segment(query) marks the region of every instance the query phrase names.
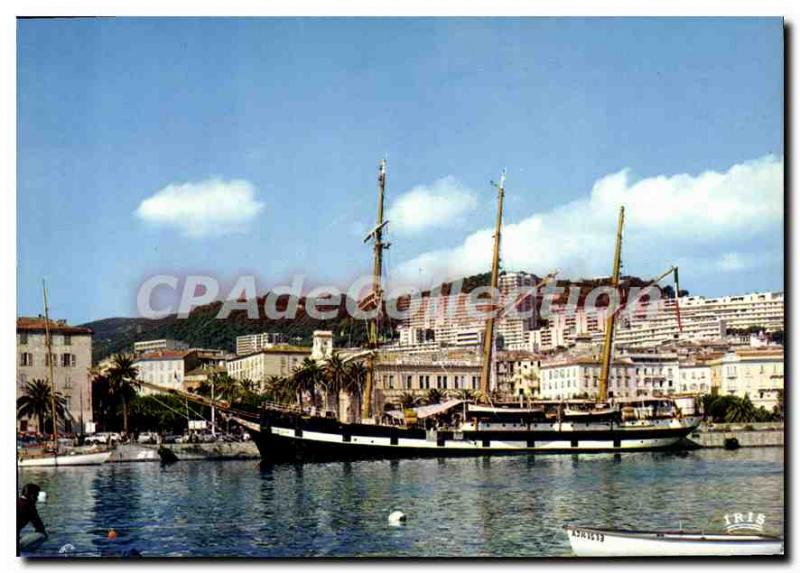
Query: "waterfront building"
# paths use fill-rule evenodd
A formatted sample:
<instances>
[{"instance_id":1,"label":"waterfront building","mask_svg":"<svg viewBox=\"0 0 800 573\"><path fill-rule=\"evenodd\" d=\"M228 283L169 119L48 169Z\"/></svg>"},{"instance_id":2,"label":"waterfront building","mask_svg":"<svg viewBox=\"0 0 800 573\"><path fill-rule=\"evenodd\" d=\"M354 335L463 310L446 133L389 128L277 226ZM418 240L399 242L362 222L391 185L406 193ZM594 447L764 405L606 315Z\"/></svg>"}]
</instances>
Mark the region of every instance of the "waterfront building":
<instances>
[{"instance_id":1,"label":"waterfront building","mask_svg":"<svg viewBox=\"0 0 800 573\"><path fill-rule=\"evenodd\" d=\"M678 359L675 353L643 353L621 355L616 357L609 371L608 392L610 398L627 398L667 396L678 393ZM600 362L598 354L590 355L560 356L540 362L540 397L549 400L563 400L577 398L596 398L599 390Z\"/></svg>"},{"instance_id":2,"label":"waterfront building","mask_svg":"<svg viewBox=\"0 0 800 573\"><path fill-rule=\"evenodd\" d=\"M543 356L525 350L504 350L497 353L495 361L496 374L495 378L496 388L502 393L508 396L521 397L533 397L539 395L539 387L540 367Z\"/></svg>"},{"instance_id":3,"label":"waterfront building","mask_svg":"<svg viewBox=\"0 0 800 573\"><path fill-rule=\"evenodd\" d=\"M286 342L286 337L281 333L274 333L262 332L264 333L250 334L236 337L236 354L240 356L251 354L259 350L273 347Z\"/></svg>"},{"instance_id":4,"label":"waterfront building","mask_svg":"<svg viewBox=\"0 0 800 573\"><path fill-rule=\"evenodd\" d=\"M304 359L311 357L312 348L286 345L278 345L268 348L264 348L244 356L240 356L227 360L226 367L229 375L238 380L249 380L257 383L262 390L265 383L271 376L286 377L291 376L295 369L300 366Z\"/></svg>"},{"instance_id":5,"label":"waterfront building","mask_svg":"<svg viewBox=\"0 0 800 573\"><path fill-rule=\"evenodd\" d=\"M188 350L172 350L165 349L147 352L136 358L134 365L138 371L138 380L173 390L184 390L185 374L199 365L196 359L196 353ZM138 392L143 395L157 394L161 391L142 386Z\"/></svg>"},{"instance_id":6,"label":"waterfront building","mask_svg":"<svg viewBox=\"0 0 800 573\"><path fill-rule=\"evenodd\" d=\"M66 421L66 431L79 432L81 419L86 426L92 422L92 399L90 375L92 356L92 330L88 328L70 326L63 320L52 320L46 325L44 317L18 317L17 322L17 398L23 394L27 384L35 380L49 380L49 362L53 361L54 388L64 397L66 408L72 418ZM42 431L38 426L38 420L23 419L17 421L18 431ZM46 345L45 325L50 329L52 355L48 356Z\"/></svg>"},{"instance_id":7,"label":"waterfront building","mask_svg":"<svg viewBox=\"0 0 800 573\"><path fill-rule=\"evenodd\" d=\"M134 354L140 354L162 350L172 350L176 351L189 349L189 345L181 341L170 339L155 339L136 342L134 344Z\"/></svg>"},{"instance_id":8,"label":"waterfront building","mask_svg":"<svg viewBox=\"0 0 800 573\"><path fill-rule=\"evenodd\" d=\"M742 398L747 395L755 406L771 411L779 404L779 396L784 388L784 354L782 346L768 348L746 348L736 349L714 359L709 362L712 372L712 385L718 395L732 395Z\"/></svg>"},{"instance_id":9,"label":"waterfront building","mask_svg":"<svg viewBox=\"0 0 800 573\"><path fill-rule=\"evenodd\" d=\"M679 392L683 394L691 394L698 395L711 394L713 385L711 362L722 355L719 354L711 354L713 355L697 356L685 359L679 361Z\"/></svg>"},{"instance_id":10,"label":"waterfront building","mask_svg":"<svg viewBox=\"0 0 800 573\"><path fill-rule=\"evenodd\" d=\"M443 349L422 353L401 352L382 349L378 354L374 363L375 381L375 404L379 411L387 404L396 405L404 394L410 394L424 399L430 389L434 388L445 394L457 395L459 390L476 390L480 388L481 365L480 354L472 350L456 349Z\"/></svg>"}]
</instances>

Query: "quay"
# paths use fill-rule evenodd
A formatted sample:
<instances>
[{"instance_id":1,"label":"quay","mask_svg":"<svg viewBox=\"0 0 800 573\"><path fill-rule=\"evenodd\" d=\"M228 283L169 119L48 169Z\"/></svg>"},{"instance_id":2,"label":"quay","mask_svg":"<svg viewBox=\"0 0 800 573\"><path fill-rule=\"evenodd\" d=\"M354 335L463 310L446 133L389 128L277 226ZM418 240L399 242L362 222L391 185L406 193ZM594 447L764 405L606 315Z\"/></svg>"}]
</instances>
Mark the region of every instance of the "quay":
<instances>
[{"instance_id":1,"label":"quay","mask_svg":"<svg viewBox=\"0 0 800 573\"><path fill-rule=\"evenodd\" d=\"M747 423L745 424L703 424L698 430L687 437L688 441L700 448L725 448L727 440L735 439L740 447L784 447L784 423Z\"/></svg>"}]
</instances>

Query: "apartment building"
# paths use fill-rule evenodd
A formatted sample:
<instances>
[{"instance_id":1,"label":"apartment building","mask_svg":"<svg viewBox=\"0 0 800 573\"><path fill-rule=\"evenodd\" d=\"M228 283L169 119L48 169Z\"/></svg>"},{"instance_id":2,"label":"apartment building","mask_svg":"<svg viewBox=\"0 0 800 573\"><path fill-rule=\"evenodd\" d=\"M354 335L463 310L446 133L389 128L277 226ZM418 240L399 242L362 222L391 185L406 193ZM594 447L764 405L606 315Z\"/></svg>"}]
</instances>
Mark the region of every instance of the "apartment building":
<instances>
[{"instance_id":1,"label":"apartment building","mask_svg":"<svg viewBox=\"0 0 800 573\"><path fill-rule=\"evenodd\" d=\"M679 376L677 355L673 353L665 354L645 354L629 354L617 357L610 366L608 385L608 398L630 398L677 394ZM559 357L541 362L539 367L540 375L540 396L544 399L556 400L578 398L594 398L598 396L601 364L598 356L593 355Z\"/></svg>"},{"instance_id":2,"label":"apartment building","mask_svg":"<svg viewBox=\"0 0 800 573\"><path fill-rule=\"evenodd\" d=\"M771 412L779 403L779 394L784 388L784 350L780 347L773 348L745 349L735 349L709 362L711 370L712 383L719 395L733 395L743 398L746 394L756 407L763 407Z\"/></svg>"},{"instance_id":3,"label":"apartment building","mask_svg":"<svg viewBox=\"0 0 800 573\"><path fill-rule=\"evenodd\" d=\"M304 359L311 357L312 348L283 345L277 345L269 348L265 348L244 356L238 356L226 361L226 367L229 375L238 380L249 380L258 384L262 390L268 378L273 376L284 377L291 376L296 368L300 366Z\"/></svg>"},{"instance_id":4,"label":"apartment building","mask_svg":"<svg viewBox=\"0 0 800 573\"><path fill-rule=\"evenodd\" d=\"M77 432L81 431L79 424L82 419L85 425L92 422L92 404L90 370L92 362L92 329L68 325L64 320L51 320L48 325L43 317L18 317L17 322L17 398L24 394L27 384L36 380L49 380L49 364L52 359L53 365L54 388L64 397L66 408L72 418L66 422L66 430ZM37 420L23 419L16 422L19 431L41 431ZM46 325L50 330L52 355L48 356L46 341Z\"/></svg>"},{"instance_id":5,"label":"apartment building","mask_svg":"<svg viewBox=\"0 0 800 573\"><path fill-rule=\"evenodd\" d=\"M138 355L139 354L163 350L170 350L177 351L189 349L189 345L181 341L170 339L155 339L136 342L134 344L134 353Z\"/></svg>"},{"instance_id":6,"label":"apartment building","mask_svg":"<svg viewBox=\"0 0 800 573\"><path fill-rule=\"evenodd\" d=\"M250 334L236 337L236 354L240 356L250 354L263 349L286 343L286 338L284 334L280 333L265 333Z\"/></svg>"}]
</instances>

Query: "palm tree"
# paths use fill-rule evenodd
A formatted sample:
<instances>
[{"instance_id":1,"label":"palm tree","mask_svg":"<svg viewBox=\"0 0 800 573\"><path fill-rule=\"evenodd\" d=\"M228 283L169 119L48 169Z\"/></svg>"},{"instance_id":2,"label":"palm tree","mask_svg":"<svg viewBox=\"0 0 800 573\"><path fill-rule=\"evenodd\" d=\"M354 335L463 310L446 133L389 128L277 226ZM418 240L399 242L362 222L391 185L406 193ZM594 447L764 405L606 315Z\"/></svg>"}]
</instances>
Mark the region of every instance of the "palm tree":
<instances>
[{"instance_id":1,"label":"palm tree","mask_svg":"<svg viewBox=\"0 0 800 573\"><path fill-rule=\"evenodd\" d=\"M439 389L435 388L431 388L427 393L425 400L427 404L436 404L440 403L445 396Z\"/></svg>"},{"instance_id":2,"label":"palm tree","mask_svg":"<svg viewBox=\"0 0 800 573\"><path fill-rule=\"evenodd\" d=\"M107 374L110 393L121 401L123 412L123 427L125 435L129 433L128 420L128 403L134 397L142 384L137 380L138 376L138 368L134 366L133 359L129 356L122 354L116 354L110 367Z\"/></svg>"},{"instance_id":3,"label":"palm tree","mask_svg":"<svg viewBox=\"0 0 800 573\"><path fill-rule=\"evenodd\" d=\"M725 421L728 423L744 423L753 421L756 415L756 411L748 395L745 394L744 398L732 401L725 417Z\"/></svg>"},{"instance_id":4,"label":"palm tree","mask_svg":"<svg viewBox=\"0 0 800 573\"><path fill-rule=\"evenodd\" d=\"M292 402L295 395L295 390L292 383L292 379L273 375L266 379L263 397L267 400L283 404Z\"/></svg>"},{"instance_id":5,"label":"palm tree","mask_svg":"<svg viewBox=\"0 0 800 573\"><path fill-rule=\"evenodd\" d=\"M51 385L45 380L39 379L35 379L31 382L27 383L23 395L17 399L17 415L18 419L25 418L37 418L39 430L42 432L46 431L45 425L47 421L52 421L52 406ZM56 410L56 414L61 420L65 419L68 413L66 409L64 397L58 392L55 393Z\"/></svg>"},{"instance_id":6,"label":"palm tree","mask_svg":"<svg viewBox=\"0 0 800 573\"><path fill-rule=\"evenodd\" d=\"M474 400L475 396L475 392L470 389L459 389L457 390L452 390L448 392L450 396L454 399L465 401L469 401Z\"/></svg>"},{"instance_id":7,"label":"palm tree","mask_svg":"<svg viewBox=\"0 0 800 573\"><path fill-rule=\"evenodd\" d=\"M307 392L311 395L312 403L316 408L318 405L318 397L317 388L325 381L324 371L319 366L317 362L310 358L305 358L301 364L294 371L293 376L296 387L296 392L299 406L302 406L302 393Z\"/></svg>"},{"instance_id":8,"label":"palm tree","mask_svg":"<svg viewBox=\"0 0 800 573\"><path fill-rule=\"evenodd\" d=\"M400 407L403 409L412 408L418 405L420 401L419 397L411 393L407 392L400 396L399 401Z\"/></svg>"},{"instance_id":9,"label":"palm tree","mask_svg":"<svg viewBox=\"0 0 800 573\"><path fill-rule=\"evenodd\" d=\"M339 394L347 385L347 379L350 373L346 363L343 361L338 353L333 353L325 362L323 366L323 370L327 385L326 390L326 401L330 402L330 395L334 400L334 409L337 419L339 418Z\"/></svg>"},{"instance_id":10,"label":"palm tree","mask_svg":"<svg viewBox=\"0 0 800 573\"><path fill-rule=\"evenodd\" d=\"M356 419L360 418L360 412L368 370L367 366L362 362L354 362L347 363L347 375L345 385L343 389L351 398L351 407L354 406L355 416Z\"/></svg>"}]
</instances>

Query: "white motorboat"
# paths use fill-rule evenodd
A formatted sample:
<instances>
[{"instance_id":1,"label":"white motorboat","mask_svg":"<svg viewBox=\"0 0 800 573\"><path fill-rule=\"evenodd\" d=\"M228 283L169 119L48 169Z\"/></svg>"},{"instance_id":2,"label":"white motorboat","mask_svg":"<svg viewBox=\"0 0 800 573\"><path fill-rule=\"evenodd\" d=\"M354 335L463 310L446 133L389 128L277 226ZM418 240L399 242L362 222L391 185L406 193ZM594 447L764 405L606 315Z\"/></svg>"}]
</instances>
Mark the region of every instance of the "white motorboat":
<instances>
[{"instance_id":1,"label":"white motorboat","mask_svg":"<svg viewBox=\"0 0 800 573\"><path fill-rule=\"evenodd\" d=\"M50 467L73 466L99 465L104 463L110 458L112 451L97 452L51 455L28 457L20 456L18 459L18 467Z\"/></svg>"},{"instance_id":2,"label":"white motorboat","mask_svg":"<svg viewBox=\"0 0 800 573\"><path fill-rule=\"evenodd\" d=\"M642 531L587 528L568 525L565 528L573 551L577 557L640 557L687 556L757 556L784 555L784 542L782 538L758 534L736 534L681 531Z\"/></svg>"}]
</instances>

